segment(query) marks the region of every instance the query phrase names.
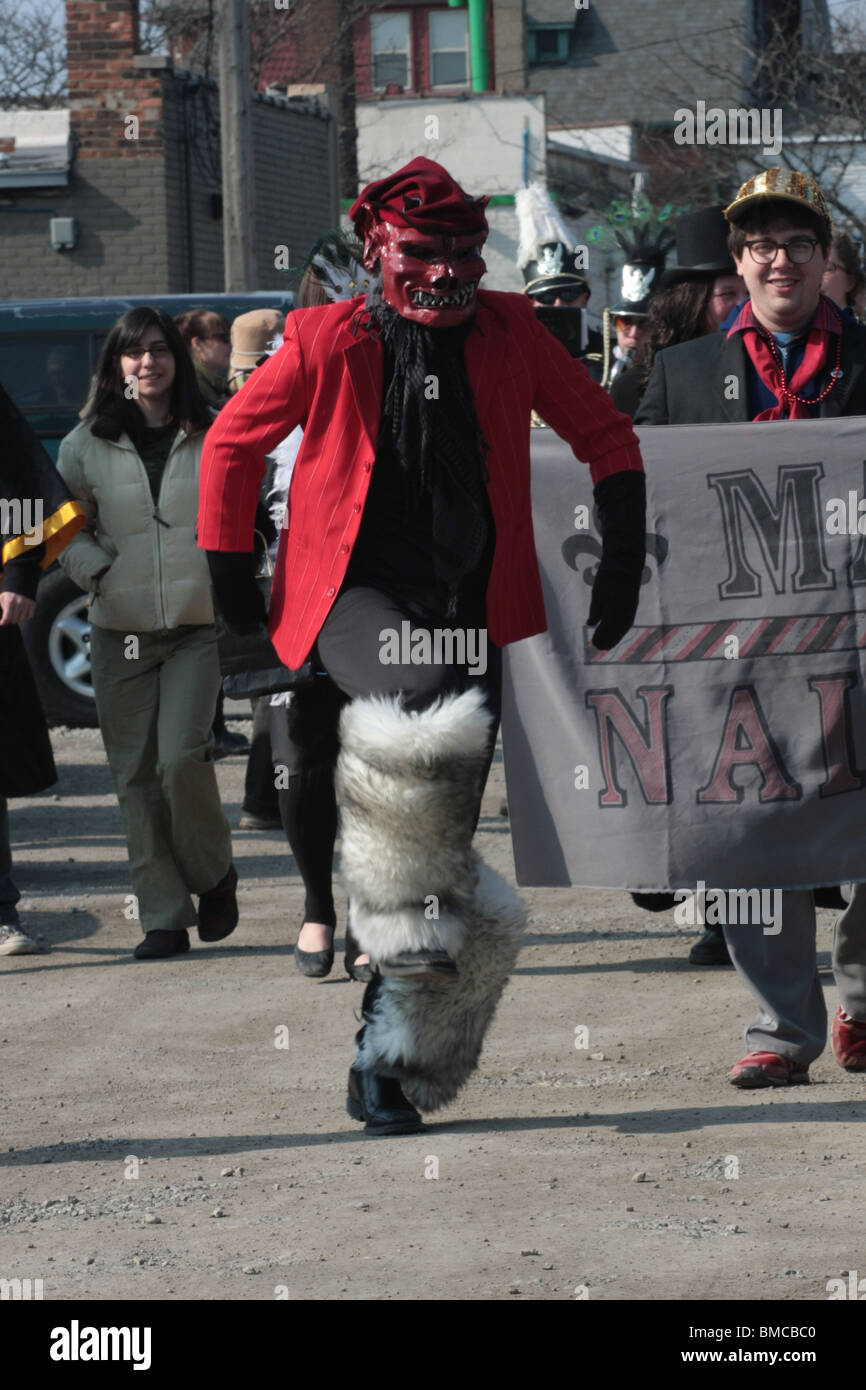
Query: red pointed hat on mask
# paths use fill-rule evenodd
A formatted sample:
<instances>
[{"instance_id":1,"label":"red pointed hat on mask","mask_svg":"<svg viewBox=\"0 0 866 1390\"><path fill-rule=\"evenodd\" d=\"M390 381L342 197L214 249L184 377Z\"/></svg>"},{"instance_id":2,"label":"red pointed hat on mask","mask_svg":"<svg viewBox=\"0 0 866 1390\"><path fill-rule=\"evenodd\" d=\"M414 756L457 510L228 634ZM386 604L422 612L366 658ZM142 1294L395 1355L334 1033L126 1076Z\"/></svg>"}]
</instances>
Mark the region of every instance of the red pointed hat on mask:
<instances>
[{"instance_id":1,"label":"red pointed hat on mask","mask_svg":"<svg viewBox=\"0 0 866 1390\"><path fill-rule=\"evenodd\" d=\"M383 221L397 227L411 228L423 233L459 236L478 233L486 235L488 228L484 211L489 198L469 196L442 166L424 157L417 157L393 174L369 184L362 190L349 213L359 236L364 240L375 221Z\"/></svg>"}]
</instances>

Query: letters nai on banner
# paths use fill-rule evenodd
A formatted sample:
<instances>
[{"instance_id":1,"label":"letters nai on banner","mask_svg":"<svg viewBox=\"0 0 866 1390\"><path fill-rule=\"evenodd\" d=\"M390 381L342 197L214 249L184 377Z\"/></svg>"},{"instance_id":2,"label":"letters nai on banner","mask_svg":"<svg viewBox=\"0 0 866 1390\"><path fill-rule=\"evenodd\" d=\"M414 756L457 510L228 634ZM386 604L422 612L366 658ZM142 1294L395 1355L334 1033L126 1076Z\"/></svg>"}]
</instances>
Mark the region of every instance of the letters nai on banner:
<instances>
[{"instance_id":1,"label":"letters nai on banner","mask_svg":"<svg viewBox=\"0 0 866 1390\"><path fill-rule=\"evenodd\" d=\"M528 886L580 885L641 890L692 888L700 880L718 887L802 887L866 879L866 516L858 518L858 505L866 496L866 421L851 419L644 428L640 433L648 486L647 561L636 625L613 651L596 652L585 624L600 545L588 472L550 429L533 431L533 517L549 626L547 633L506 648L503 732L508 798L518 882Z\"/></svg>"}]
</instances>

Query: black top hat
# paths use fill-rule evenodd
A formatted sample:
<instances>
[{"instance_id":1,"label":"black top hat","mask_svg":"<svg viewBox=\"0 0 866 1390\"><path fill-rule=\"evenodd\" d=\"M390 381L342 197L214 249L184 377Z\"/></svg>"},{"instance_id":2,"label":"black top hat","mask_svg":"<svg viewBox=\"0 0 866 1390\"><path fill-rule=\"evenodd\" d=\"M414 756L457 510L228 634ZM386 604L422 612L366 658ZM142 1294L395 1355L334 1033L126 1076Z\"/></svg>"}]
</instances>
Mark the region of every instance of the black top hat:
<instances>
[{"instance_id":1,"label":"black top hat","mask_svg":"<svg viewBox=\"0 0 866 1390\"><path fill-rule=\"evenodd\" d=\"M558 289L578 284L589 290L587 279L575 272L573 252L561 241L551 241L537 245L536 256L523 267L524 285L524 293L531 295L538 292Z\"/></svg>"},{"instance_id":2,"label":"black top hat","mask_svg":"<svg viewBox=\"0 0 866 1390\"><path fill-rule=\"evenodd\" d=\"M661 286L666 288L684 281L725 274L736 274L736 269L728 249L727 240L730 228L726 220L721 206L714 206L681 215L675 223L677 265L665 271Z\"/></svg>"}]
</instances>

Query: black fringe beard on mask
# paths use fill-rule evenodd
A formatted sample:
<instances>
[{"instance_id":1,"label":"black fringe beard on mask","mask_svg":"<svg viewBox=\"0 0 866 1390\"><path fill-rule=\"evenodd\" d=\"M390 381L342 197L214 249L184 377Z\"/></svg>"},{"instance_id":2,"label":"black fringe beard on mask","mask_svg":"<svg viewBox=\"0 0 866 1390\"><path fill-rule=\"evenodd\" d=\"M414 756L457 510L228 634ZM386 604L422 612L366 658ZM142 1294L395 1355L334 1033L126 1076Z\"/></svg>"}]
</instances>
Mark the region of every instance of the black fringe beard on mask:
<instances>
[{"instance_id":1,"label":"black fringe beard on mask","mask_svg":"<svg viewBox=\"0 0 866 1390\"><path fill-rule=\"evenodd\" d=\"M427 493L432 501L435 576L448 592L447 617L454 617L464 580L478 567L487 548L490 530L490 513L485 486L488 477L485 456L489 448L481 431L464 360L464 342L476 326L473 320L454 328L429 328L403 317L375 291L369 295L357 323L381 338L384 351L384 387L377 452L387 450L394 456L407 477L409 495L418 498ZM428 394L429 378L435 379Z\"/></svg>"}]
</instances>

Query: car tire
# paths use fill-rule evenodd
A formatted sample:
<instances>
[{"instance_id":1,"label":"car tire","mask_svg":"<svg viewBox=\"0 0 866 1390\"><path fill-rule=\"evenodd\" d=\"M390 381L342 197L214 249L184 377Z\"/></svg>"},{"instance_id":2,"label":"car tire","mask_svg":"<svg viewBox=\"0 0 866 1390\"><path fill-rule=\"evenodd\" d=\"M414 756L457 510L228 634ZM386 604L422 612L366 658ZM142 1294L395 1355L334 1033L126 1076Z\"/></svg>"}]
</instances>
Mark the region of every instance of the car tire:
<instances>
[{"instance_id":1,"label":"car tire","mask_svg":"<svg viewBox=\"0 0 866 1390\"><path fill-rule=\"evenodd\" d=\"M34 617L22 625L22 634L47 721L52 725L97 727L98 720L90 673L89 638L90 628L86 610L88 596L57 567L44 574L39 587Z\"/></svg>"}]
</instances>

